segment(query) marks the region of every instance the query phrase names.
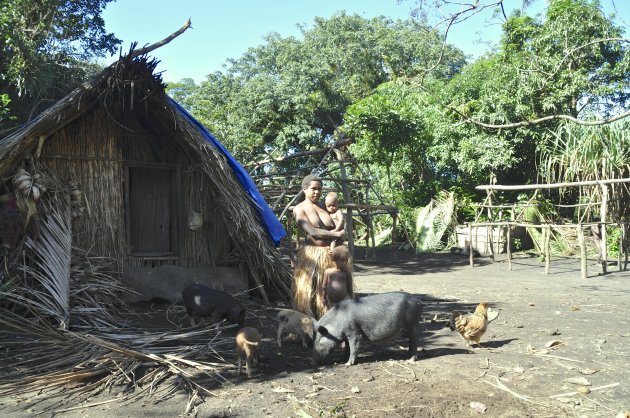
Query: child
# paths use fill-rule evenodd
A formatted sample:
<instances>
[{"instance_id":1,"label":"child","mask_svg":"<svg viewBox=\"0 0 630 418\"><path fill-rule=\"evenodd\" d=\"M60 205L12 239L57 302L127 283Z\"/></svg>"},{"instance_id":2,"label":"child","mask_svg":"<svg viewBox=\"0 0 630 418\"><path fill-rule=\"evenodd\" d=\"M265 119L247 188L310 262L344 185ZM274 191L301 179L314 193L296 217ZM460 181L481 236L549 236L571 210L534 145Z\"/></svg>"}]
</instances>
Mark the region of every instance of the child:
<instances>
[{"instance_id":1,"label":"child","mask_svg":"<svg viewBox=\"0 0 630 418\"><path fill-rule=\"evenodd\" d=\"M326 195L325 202L325 206L327 211L330 215L334 223L334 227L333 231L343 231L345 227L345 220L344 216L342 212L338 210L338 197L335 192L331 192ZM345 233L343 237L332 241L330 245L330 251L332 252L336 246L342 244L345 239Z\"/></svg>"},{"instance_id":2,"label":"child","mask_svg":"<svg viewBox=\"0 0 630 418\"><path fill-rule=\"evenodd\" d=\"M325 270L324 277L321 288L322 298L329 307L349 297L353 297L353 287L352 276L349 270L349 252L346 246L342 245L334 248L332 252L331 257L336 267L329 268Z\"/></svg>"}]
</instances>

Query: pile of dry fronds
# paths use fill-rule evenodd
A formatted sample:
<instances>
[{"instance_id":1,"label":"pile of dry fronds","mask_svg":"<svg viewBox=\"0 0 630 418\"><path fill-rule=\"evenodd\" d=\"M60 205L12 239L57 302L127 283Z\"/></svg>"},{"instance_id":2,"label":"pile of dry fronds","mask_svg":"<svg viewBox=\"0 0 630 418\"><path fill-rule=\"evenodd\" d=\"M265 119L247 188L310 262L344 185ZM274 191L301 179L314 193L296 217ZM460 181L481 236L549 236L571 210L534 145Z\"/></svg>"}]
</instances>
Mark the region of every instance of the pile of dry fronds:
<instances>
[{"instance_id":1,"label":"pile of dry fronds","mask_svg":"<svg viewBox=\"0 0 630 418\"><path fill-rule=\"evenodd\" d=\"M13 278L11 288L0 291L3 301L0 311L0 370L0 397L11 400L16 411L34 408L49 412L60 411L62 407L83 402L100 393L120 392L125 400L133 401L149 394L156 402L180 390L190 395L187 410L193 406L197 397L212 393L211 389L228 381L224 376L235 358L233 339L226 330L232 326L211 327L207 324L188 328L182 326L183 318L174 323L148 329L144 314L133 311L120 300L120 293L127 291L118 280L119 275L110 269L115 264L113 260L93 256L79 248L71 248L70 323L60 321L62 308L52 301L46 304L46 299L56 299L51 295L63 293L58 288L63 284L47 278L41 271L48 271L52 277L58 262L47 263L31 251L26 251L26 265L34 265L33 259L39 258L38 278L28 277L37 270L26 266ZM52 231L39 227L38 255L61 253L59 240L45 239Z\"/></svg>"},{"instance_id":2,"label":"pile of dry fronds","mask_svg":"<svg viewBox=\"0 0 630 418\"><path fill-rule=\"evenodd\" d=\"M169 396L179 390L188 392L191 397L190 407L199 394L212 394L211 389L227 381L221 374L230 366L223 356L232 355L233 339L223 336L225 329L205 326L166 331L148 332L138 329L127 328L121 329L112 328L94 329L91 334L57 329L44 322L38 322L4 309L0 314L0 344L4 349L0 359L4 371L0 385L0 397L14 396L16 411L39 406L44 411L53 412L63 406L84 401L100 393L119 391L128 399L136 399L141 396L152 395L156 401Z\"/></svg>"}]
</instances>

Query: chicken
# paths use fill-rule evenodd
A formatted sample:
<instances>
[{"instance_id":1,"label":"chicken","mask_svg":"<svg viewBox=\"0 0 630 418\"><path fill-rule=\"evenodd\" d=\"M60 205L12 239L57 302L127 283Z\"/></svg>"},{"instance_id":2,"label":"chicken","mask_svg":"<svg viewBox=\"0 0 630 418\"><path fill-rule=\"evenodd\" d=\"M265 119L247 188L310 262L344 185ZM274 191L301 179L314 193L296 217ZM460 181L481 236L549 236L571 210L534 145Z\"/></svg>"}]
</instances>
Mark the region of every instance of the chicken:
<instances>
[{"instance_id":1,"label":"chicken","mask_svg":"<svg viewBox=\"0 0 630 418\"><path fill-rule=\"evenodd\" d=\"M486 302L481 302L476 308L473 314L468 314L464 315L454 310L451 316L449 325L451 330L457 330L470 347L473 343L480 347L480 338L485 334L488 324L488 306Z\"/></svg>"}]
</instances>

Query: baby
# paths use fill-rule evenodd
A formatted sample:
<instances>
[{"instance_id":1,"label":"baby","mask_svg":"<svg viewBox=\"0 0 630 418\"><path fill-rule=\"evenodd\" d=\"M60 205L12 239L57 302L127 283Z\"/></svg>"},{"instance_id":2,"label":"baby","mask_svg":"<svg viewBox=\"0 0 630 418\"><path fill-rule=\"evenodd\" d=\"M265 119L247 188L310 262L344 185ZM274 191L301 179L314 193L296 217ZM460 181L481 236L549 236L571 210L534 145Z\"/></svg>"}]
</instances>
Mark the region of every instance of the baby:
<instances>
[{"instance_id":1,"label":"baby","mask_svg":"<svg viewBox=\"0 0 630 418\"><path fill-rule=\"evenodd\" d=\"M337 193L331 192L326 195L325 200L325 206L327 211L330 215L334 223L334 231L343 231L345 227L345 219L343 213L337 209L339 209L338 205L339 205ZM345 239L345 233L344 236L331 242L330 247L331 253L336 246L342 244Z\"/></svg>"},{"instance_id":2,"label":"baby","mask_svg":"<svg viewBox=\"0 0 630 418\"><path fill-rule=\"evenodd\" d=\"M333 249L331 256L335 266L325 270L321 290L322 293L321 297L329 307L349 297L354 297L352 277L349 267L349 251L346 246L340 245Z\"/></svg>"}]
</instances>

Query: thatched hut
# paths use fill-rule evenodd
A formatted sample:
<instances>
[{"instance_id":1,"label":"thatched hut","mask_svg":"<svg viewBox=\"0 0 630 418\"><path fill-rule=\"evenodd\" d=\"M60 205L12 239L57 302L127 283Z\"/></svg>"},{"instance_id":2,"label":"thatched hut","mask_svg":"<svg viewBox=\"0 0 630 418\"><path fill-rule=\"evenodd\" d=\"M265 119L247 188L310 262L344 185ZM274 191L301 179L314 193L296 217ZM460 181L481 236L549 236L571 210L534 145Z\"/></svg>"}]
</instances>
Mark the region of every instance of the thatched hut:
<instances>
[{"instance_id":1,"label":"thatched hut","mask_svg":"<svg viewBox=\"0 0 630 418\"><path fill-rule=\"evenodd\" d=\"M131 277L148 282L165 276L194 277L206 274L220 282L227 266L241 273L246 283L264 298L288 298L292 272L274 247L284 234L284 230L266 204L246 172L208 131L166 94L160 74L153 73L157 62L144 56L130 58L131 54L108 67L89 82L85 83L23 127L0 141L0 255L10 270L34 272L45 294L40 300L51 298L62 323L69 315L71 262L74 252L80 250L99 257L111 259L120 279ZM26 249L31 261L22 257Z\"/></svg>"}]
</instances>

